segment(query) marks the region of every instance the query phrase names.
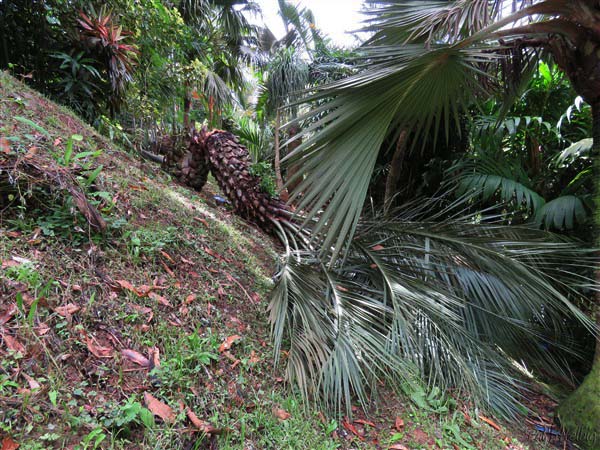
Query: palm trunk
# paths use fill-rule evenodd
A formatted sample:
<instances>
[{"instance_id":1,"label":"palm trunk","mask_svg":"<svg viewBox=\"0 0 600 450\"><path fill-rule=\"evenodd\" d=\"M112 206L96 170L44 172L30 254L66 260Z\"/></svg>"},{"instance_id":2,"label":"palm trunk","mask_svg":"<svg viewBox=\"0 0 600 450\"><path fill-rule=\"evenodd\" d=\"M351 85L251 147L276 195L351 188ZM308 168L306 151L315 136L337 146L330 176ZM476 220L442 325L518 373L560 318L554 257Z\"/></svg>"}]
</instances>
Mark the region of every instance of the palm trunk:
<instances>
[{"instance_id":1,"label":"palm trunk","mask_svg":"<svg viewBox=\"0 0 600 450\"><path fill-rule=\"evenodd\" d=\"M275 155L274 160L274 167L276 182L277 189L282 200L287 201L289 197L286 190L284 188L284 184L281 172L281 166L280 143L279 135L280 127L280 113L279 108L276 113L274 136L274 151Z\"/></svg>"},{"instance_id":2,"label":"palm trunk","mask_svg":"<svg viewBox=\"0 0 600 450\"><path fill-rule=\"evenodd\" d=\"M186 134L191 132L190 113L192 103L192 99L190 93L189 87L189 83L185 82L185 90L183 102L183 122L184 130Z\"/></svg>"},{"instance_id":3,"label":"palm trunk","mask_svg":"<svg viewBox=\"0 0 600 450\"><path fill-rule=\"evenodd\" d=\"M278 197L272 197L260 188L261 180L250 173L251 159L247 148L240 144L236 136L228 132L217 130L210 132L204 130L199 133L193 132L190 145L187 152L177 165L176 175L180 181L196 189L201 190L207 180L208 172L212 173L222 191L230 201L238 215L255 223L266 231L273 231L274 226L273 221L286 221L291 215L284 204Z\"/></svg>"},{"instance_id":4,"label":"palm trunk","mask_svg":"<svg viewBox=\"0 0 600 450\"><path fill-rule=\"evenodd\" d=\"M599 448L600 442L600 336L596 336L595 354L592 369L583 382L569 397L560 404L557 413L562 425L570 435L585 444L587 448ZM600 98L591 103L593 120L593 178L595 182L595 198L596 212L600 211ZM594 306L596 323L600 328L600 293L596 292ZM594 237L596 246L600 244L598 229L600 223L596 223ZM595 278L600 284L600 268L596 267Z\"/></svg>"},{"instance_id":5,"label":"palm trunk","mask_svg":"<svg viewBox=\"0 0 600 450\"><path fill-rule=\"evenodd\" d=\"M407 134L407 130L402 130L399 135L396 143L396 147L392 159L389 173L386 180L384 203L384 214L387 215L392 205L397 190L397 186L402 170L402 164L404 159L406 146Z\"/></svg>"}]
</instances>

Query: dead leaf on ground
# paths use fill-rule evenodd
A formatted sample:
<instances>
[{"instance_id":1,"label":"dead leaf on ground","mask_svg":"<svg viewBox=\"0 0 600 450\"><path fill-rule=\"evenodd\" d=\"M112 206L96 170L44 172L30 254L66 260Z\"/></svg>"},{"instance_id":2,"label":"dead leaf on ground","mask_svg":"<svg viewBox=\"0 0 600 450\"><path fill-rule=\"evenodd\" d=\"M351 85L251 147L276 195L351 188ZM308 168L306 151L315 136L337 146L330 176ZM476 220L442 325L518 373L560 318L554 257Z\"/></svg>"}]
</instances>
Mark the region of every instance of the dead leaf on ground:
<instances>
[{"instance_id":1,"label":"dead leaf on ground","mask_svg":"<svg viewBox=\"0 0 600 450\"><path fill-rule=\"evenodd\" d=\"M154 288L154 286L145 285L141 285L134 289L134 292L140 297L144 297L149 295L150 293Z\"/></svg>"},{"instance_id":2,"label":"dead leaf on ground","mask_svg":"<svg viewBox=\"0 0 600 450\"><path fill-rule=\"evenodd\" d=\"M9 437L5 437L2 441L1 445L0 450L14 450L18 449L20 445Z\"/></svg>"},{"instance_id":3,"label":"dead leaf on ground","mask_svg":"<svg viewBox=\"0 0 600 450\"><path fill-rule=\"evenodd\" d=\"M18 339L14 338L8 334L4 333L2 335L5 344L8 350L12 350L12 351L21 353L21 354L25 355L26 351L26 348Z\"/></svg>"},{"instance_id":4,"label":"dead leaf on ground","mask_svg":"<svg viewBox=\"0 0 600 450\"><path fill-rule=\"evenodd\" d=\"M187 296L184 302L185 304L189 304L188 305L196 300L196 296L195 294L191 294Z\"/></svg>"},{"instance_id":5,"label":"dead leaf on ground","mask_svg":"<svg viewBox=\"0 0 600 450\"><path fill-rule=\"evenodd\" d=\"M11 148L8 141L5 137L0 137L0 152L6 154L10 154L11 152Z\"/></svg>"},{"instance_id":6,"label":"dead leaf on ground","mask_svg":"<svg viewBox=\"0 0 600 450\"><path fill-rule=\"evenodd\" d=\"M186 408L186 414L192 424L201 432L207 434L221 434L222 430L215 427L210 423L200 419L197 416L190 408Z\"/></svg>"},{"instance_id":7,"label":"dead leaf on ground","mask_svg":"<svg viewBox=\"0 0 600 450\"><path fill-rule=\"evenodd\" d=\"M248 362L251 364L257 364L261 360L254 350L252 350Z\"/></svg>"},{"instance_id":8,"label":"dead leaf on ground","mask_svg":"<svg viewBox=\"0 0 600 450\"><path fill-rule=\"evenodd\" d=\"M214 251L208 247L203 247L203 250L209 255L216 258L221 260L225 260L225 258L218 253Z\"/></svg>"},{"instance_id":9,"label":"dead leaf on ground","mask_svg":"<svg viewBox=\"0 0 600 450\"><path fill-rule=\"evenodd\" d=\"M143 367L150 367L150 360L140 353L134 350L130 349L124 349L120 351L124 358L129 360Z\"/></svg>"},{"instance_id":10,"label":"dead leaf on ground","mask_svg":"<svg viewBox=\"0 0 600 450\"><path fill-rule=\"evenodd\" d=\"M167 405L150 394L146 392L144 394L144 401L147 408L155 415L159 417L166 423L175 423L176 416L172 408Z\"/></svg>"},{"instance_id":11,"label":"dead leaf on ground","mask_svg":"<svg viewBox=\"0 0 600 450\"><path fill-rule=\"evenodd\" d=\"M21 374L27 381L29 385L31 390L39 389L41 386L34 378L23 372Z\"/></svg>"},{"instance_id":12,"label":"dead leaf on ground","mask_svg":"<svg viewBox=\"0 0 600 450\"><path fill-rule=\"evenodd\" d=\"M395 427L398 431L402 431L402 430L404 427L404 423L403 419L398 416L397 416L395 420Z\"/></svg>"},{"instance_id":13,"label":"dead leaf on ground","mask_svg":"<svg viewBox=\"0 0 600 450\"><path fill-rule=\"evenodd\" d=\"M39 336L43 336L47 334L50 330L50 327L44 322L42 323L40 323L35 329L35 333Z\"/></svg>"},{"instance_id":14,"label":"dead leaf on ground","mask_svg":"<svg viewBox=\"0 0 600 450\"><path fill-rule=\"evenodd\" d=\"M227 337L220 346L218 350L222 353L225 351L230 349L235 342L241 339L241 336L237 335L233 335L228 337Z\"/></svg>"},{"instance_id":15,"label":"dead leaf on ground","mask_svg":"<svg viewBox=\"0 0 600 450\"><path fill-rule=\"evenodd\" d=\"M359 440L364 441L364 438L359 432L353 424L349 422L347 418L343 420L342 421L342 425L345 429L353 434L359 438Z\"/></svg>"},{"instance_id":16,"label":"dead leaf on ground","mask_svg":"<svg viewBox=\"0 0 600 450\"><path fill-rule=\"evenodd\" d=\"M147 323L151 322L153 318L153 312L151 308L135 304L129 304L129 307L135 311L143 315L147 315L146 320Z\"/></svg>"},{"instance_id":17,"label":"dead leaf on ground","mask_svg":"<svg viewBox=\"0 0 600 450\"><path fill-rule=\"evenodd\" d=\"M8 308L0 317L0 326L5 324L6 323L17 313L18 309L16 303L11 303L8 307Z\"/></svg>"},{"instance_id":18,"label":"dead leaf on ground","mask_svg":"<svg viewBox=\"0 0 600 450\"><path fill-rule=\"evenodd\" d=\"M376 251L380 251L385 249L385 247L382 247L384 246L377 244L379 245L376 245L372 247L371 246L371 250Z\"/></svg>"},{"instance_id":19,"label":"dead leaf on ground","mask_svg":"<svg viewBox=\"0 0 600 450\"><path fill-rule=\"evenodd\" d=\"M137 294L135 287L129 282L125 280L115 280L118 285L123 289L125 289Z\"/></svg>"},{"instance_id":20,"label":"dead leaf on ground","mask_svg":"<svg viewBox=\"0 0 600 450\"><path fill-rule=\"evenodd\" d=\"M197 217L195 217L192 219L203 224L208 228L210 228L208 222L204 219Z\"/></svg>"},{"instance_id":21,"label":"dead leaf on ground","mask_svg":"<svg viewBox=\"0 0 600 450\"><path fill-rule=\"evenodd\" d=\"M100 358L112 358L114 349L111 347L107 347L96 344L91 338L86 336L86 344L88 349L95 357Z\"/></svg>"},{"instance_id":22,"label":"dead leaf on ground","mask_svg":"<svg viewBox=\"0 0 600 450\"><path fill-rule=\"evenodd\" d=\"M389 445L388 450L409 450L409 448L402 444L394 444L390 446Z\"/></svg>"},{"instance_id":23,"label":"dead leaf on ground","mask_svg":"<svg viewBox=\"0 0 600 450\"><path fill-rule=\"evenodd\" d=\"M160 367L160 351L158 347L153 347L149 349L149 358L153 367Z\"/></svg>"},{"instance_id":24,"label":"dead leaf on ground","mask_svg":"<svg viewBox=\"0 0 600 450\"><path fill-rule=\"evenodd\" d=\"M148 293L148 297L167 307L168 307L172 308L173 307L171 303L164 297L160 295L153 292Z\"/></svg>"},{"instance_id":25,"label":"dead leaf on ground","mask_svg":"<svg viewBox=\"0 0 600 450\"><path fill-rule=\"evenodd\" d=\"M285 410L281 408L275 408L277 407L273 408L273 413L275 417L282 421L284 421L292 417L290 413Z\"/></svg>"},{"instance_id":26,"label":"dead leaf on ground","mask_svg":"<svg viewBox=\"0 0 600 450\"><path fill-rule=\"evenodd\" d=\"M68 304L63 306L57 307L54 310L55 312L64 317L70 317L81 309L78 305L71 303Z\"/></svg>"},{"instance_id":27,"label":"dead leaf on ground","mask_svg":"<svg viewBox=\"0 0 600 450\"><path fill-rule=\"evenodd\" d=\"M492 420L482 415L479 415L479 418L486 423L496 430L499 431L501 431L501 429L499 425L497 424Z\"/></svg>"},{"instance_id":28,"label":"dead leaf on ground","mask_svg":"<svg viewBox=\"0 0 600 450\"><path fill-rule=\"evenodd\" d=\"M176 263L175 262L171 256L166 252L161 250L160 253L163 256L172 263Z\"/></svg>"},{"instance_id":29,"label":"dead leaf on ground","mask_svg":"<svg viewBox=\"0 0 600 450\"><path fill-rule=\"evenodd\" d=\"M366 420L361 419L357 419L353 422L364 425L368 425L374 428L376 428L376 426L373 422Z\"/></svg>"}]
</instances>

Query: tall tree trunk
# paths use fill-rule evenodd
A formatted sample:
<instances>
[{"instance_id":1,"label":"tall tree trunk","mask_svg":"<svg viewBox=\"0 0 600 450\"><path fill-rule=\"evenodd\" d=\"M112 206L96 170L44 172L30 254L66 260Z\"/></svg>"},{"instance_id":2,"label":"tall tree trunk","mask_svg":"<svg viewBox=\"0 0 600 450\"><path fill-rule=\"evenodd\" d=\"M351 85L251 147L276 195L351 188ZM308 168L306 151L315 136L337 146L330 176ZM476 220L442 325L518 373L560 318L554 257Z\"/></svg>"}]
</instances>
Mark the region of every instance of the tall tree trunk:
<instances>
[{"instance_id":1,"label":"tall tree trunk","mask_svg":"<svg viewBox=\"0 0 600 450\"><path fill-rule=\"evenodd\" d=\"M390 170L386 179L384 202L384 214L387 215L393 204L394 196L397 191L397 186L402 170L402 165L405 155L407 136L408 135L407 130L401 130L396 143L396 147L391 162Z\"/></svg>"},{"instance_id":2,"label":"tall tree trunk","mask_svg":"<svg viewBox=\"0 0 600 450\"><path fill-rule=\"evenodd\" d=\"M562 426L575 438L586 444L586 448L595 449L600 448L600 336L596 336L595 354L592 369L583 382L569 397L560 404L557 413ZM598 229L598 214L600 210L600 96L596 101L591 102L593 121L593 146L592 150L593 160L593 177L595 184L595 194L596 220L594 236L596 246L600 244ZM600 330L600 292L595 292L594 306L596 322ZM596 281L600 284L600 268L596 267L595 274Z\"/></svg>"},{"instance_id":3,"label":"tall tree trunk","mask_svg":"<svg viewBox=\"0 0 600 450\"><path fill-rule=\"evenodd\" d=\"M287 201L290 198L287 192L284 188L284 184L281 172L280 138L279 140L280 122L281 118L279 109L277 109L275 122L274 139L274 151L275 155L274 162L274 168L276 180L276 184L280 197L283 201Z\"/></svg>"}]
</instances>

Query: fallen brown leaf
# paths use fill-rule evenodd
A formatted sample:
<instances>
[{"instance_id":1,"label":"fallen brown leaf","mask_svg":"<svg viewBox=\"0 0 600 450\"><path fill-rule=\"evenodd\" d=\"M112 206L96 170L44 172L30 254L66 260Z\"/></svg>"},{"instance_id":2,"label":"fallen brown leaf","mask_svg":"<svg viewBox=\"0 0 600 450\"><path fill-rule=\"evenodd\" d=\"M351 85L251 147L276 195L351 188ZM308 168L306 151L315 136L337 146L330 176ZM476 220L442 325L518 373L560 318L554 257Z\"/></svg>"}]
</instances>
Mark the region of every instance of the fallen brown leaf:
<instances>
[{"instance_id":1,"label":"fallen brown leaf","mask_svg":"<svg viewBox=\"0 0 600 450\"><path fill-rule=\"evenodd\" d=\"M4 137L0 137L0 152L5 154L9 154L11 153L11 149L7 139Z\"/></svg>"},{"instance_id":2,"label":"fallen brown leaf","mask_svg":"<svg viewBox=\"0 0 600 450\"><path fill-rule=\"evenodd\" d=\"M501 431L501 429L499 425L497 424L492 420L482 415L479 415L479 418L486 423L496 430L499 431Z\"/></svg>"},{"instance_id":3,"label":"fallen brown leaf","mask_svg":"<svg viewBox=\"0 0 600 450\"><path fill-rule=\"evenodd\" d=\"M380 251L385 249L385 247L382 247L384 246L377 244L379 245L376 245L370 248L374 251Z\"/></svg>"},{"instance_id":4,"label":"fallen brown leaf","mask_svg":"<svg viewBox=\"0 0 600 450\"><path fill-rule=\"evenodd\" d=\"M154 288L154 286L142 285L140 286L139 286L134 290L136 294L140 297L144 297L149 295L150 293Z\"/></svg>"},{"instance_id":5,"label":"fallen brown leaf","mask_svg":"<svg viewBox=\"0 0 600 450\"><path fill-rule=\"evenodd\" d=\"M175 414L171 407L161 401L157 399L149 393L145 392L144 395L144 401L148 409L155 415L159 417L166 423L174 423L176 418Z\"/></svg>"},{"instance_id":6,"label":"fallen brown leaf","mask_svg":"<svg viewBox=\"0 0 600 450\"><path fill-rule=\"evenodd\" d=\"M359 438L359 440L364 441L364 438L359 432L353 424L349 422L347 418L345 418L342 422L342 426L353 434Z\"/></svg>"},{"instance_id":7,"label":"fallen brown leaf","mask_svg":"<svg viewBox=\"0 0 600 450\"><path fill-rule=\"evenodd\" d=\"M43 336L47 334L50 330L50 328L47 324L43 322L44 323L40 323L35 329L36 334L39 336Z\"/></svg>"},{"instance_id":8,"label":"fallen brown leaf","mask_svg":"<svg viewBox=\"0 0 600 450\"><path fill-rule=\"evenodd\" d=\"M357 419L353 421L356 423L364 425L368 425L374 428L377 426L373 423L373 422L361 419Z\"/></svg>"},{"instance_id":9,"label":"fallen brown leaf","mask_svg":"<svg viewBox=\"0 0 600 450\"><path fill-rule=\"evenodd\" d=\"M237 335L234 335L227 337L223 343L220 346L218 350L222 353L223 352L230 349L235 342L241 339L241 336Z\"/></svg>"},{"instance_id":10,"label":"fallen brown leaf","mask_svg":"<svg viewBox=\"0 0 600 450\"><path fill-rule=\"evenodd\" d=\"M143 367L150 367L150 360L140 353L134 350L130 349L122 349L121 352L122 356L127 359Z\"/></svg>"},{"instance_id":11,"label":"fallen brown leaf","mask_svg":"<svg viewBox=\"0 0 600 450\"><path fill-rule=\"evenodd\" d=\"M160 367L160 352L158 347L154 347L149 349L149 357L153 368L154 367Z\"/></svg>"},{"instance_id":12,"label":"fallen brown leaf","mask_svg":"<svg viewBox=\"0 0 600 450\"><path fill-rule=\"evenodd\" d=\"M8 334L4 333L2 335L5 344L8 349L22 354L25 355L26 351L26 348L18 339L14 338Z\"/></svg>"},{"instance_id":13,"label":"fallen brown leaf","mask_svg":"<svg viewBox=\"0 0 600 450\"><path fill-rule=\"evenodd\" d=\"M137 294L135 287L129 282L125 280L115 280L117 284L119 284L123 290L124 289L128 290Z\"/></svg>"},{"instance_id":14,"label":"fallen brown leaf","mask_svg":"<svg viewBox=\"0 0 600 450\"><path fill-rule=\"evenodd\" d=\"M388 450L409 450L409 448L402 444L396 443L398 444L394 444L388 447Z\"/></svg>"},{"instance_id":15,"label":"fallen brown leaf","mask_svg":"<svg viewBox=\"0 0 600 450\"><path fill-rule=\"evenodd\" d=\"M172 263L176 263L175 262L171 256L166 252L161 250L160 253L163 256Z\"/></svg>"},{"instance_id":16,"label":"fallen brown leaf","mask_svg":"<svg viewBox=\"0 0 600 450\"><path fill-rule=\"evenodd\" d=\"M113 347L107 347L96 344L90 337L86 336L86 344L88 349L95 357L100 358L113 358Z\"/></svg>"},{"instance_id":17,"label":"fallen brown leaf","mask_svg":"<svg viewBox=\"0 0 600 450\"><path fill-rule=\"evenodd\" d=\"M192 219L203 224L208 228L209 228L209 226L208 222L204 219L197 217L195 217Z\"/></svg>"},{"instance_id":18,"label":"fallen brown leaf","mask_svg":"<svg viewBox=\"0 0 600 450\"><path fill-rule=\"evenodd\" d=\"M189 305L191 303L196 300L196 296L195 294L191 294L187 296L184 303Z\"/></svg>"},{"instance_id":19,"label":"fallen brown leaf","mask_svg":"<svg viewBox=\"0 0 600 450\"><path fill-rule=\"evenodd\" d=\"M6 323L17 313L18 309L16 304L15 303L11 303L8 307L8 308L0 317L0 326L5 324Z\"/></svg>"},{"instance_id":20,"label":"fallen brown leaf","mask_svg":"<svg viewBox=\"0 0 600 450\"><path fill-rule=\"evenodd\" d=\"M186 408L186 415L190 421L199 431L208 435L211 434L220 434L223 430L216 428L210 423L200 419L197 416L190 408Z\"/></svg>"},{"instance_id":21,"label":"fallen brown leaf","mask_svg":"<svg viewBox=\"0 0 600 450\"><path fill-rule=\"evenodd\" d=\"M57 307L54 310L55 312L64 317L69 317L80 310L81 309L79 306L72 303L63 306Z\"/></svg>"},{"instance_id":22,"label":"fallen brown leaf","mask_svg":"<svg viewBox=\"0 0 600 450\"><path fill-rule=\"evenodd\" d=\"M129 307L140 314L147 315L146 322L151 322L153 318L153 312L151 308L135 304L129 304Z\"/></svg>"},{"instance_id":23,"label":"fallen brown leaf","mask_svg":"<svg viewBox=\"0 0 600 450\"><path fill-rule=\"evenodd\" d=\"M261 359L258 356L254 350L252 350L248 362L251 364L255 364L259 362L260 362Z\"/></svg>"},{"instance_id":24,"label":"fallen brown leaf","mask_svg":"<svg viewBox=\"0 0 600 450\"><path fill-rule=\"evenodd\" d=\"M27 381L29 385L32 390L38 389L42 386L36 380L27 374L23 372L21 374Z\"/></svg>"},{"instance_id":25,"label":"fallen brown leaf","mask_svg":"<svg viewBox=\"0 0 600 450\"><path fill-rule=\"evenodd\" d=\"M9 437L5 437L2 441L1 445L0 450L14 450L18 449L20 445Z\"/></svg>"},{"instance_id":26,"label":"fallen brown leaf","mask_svg":"<svg viewBox=\"0 0 600 450\"><path fill-rule=\"evenodd\" d=\"M398 431L402 431L402 430L404 427L404 423L403 419L398 416L397 416L395 420L395 427Z\"/></svg>"},{"instance_id":27,"label":"fallen brown leaf","mask_svg":"<svg viewBox=\"0 0 600 450\"><path fill-rule=\"evenodd\" d=\"M275 417L282 421L284 421L292 417L290 413L283 409L279 408L273 408L273 413Z\"/></svg>"},{"instance_id":28,"label":"fallen brown leaf","mask_svg":"<svg viewBox=\"0 0 600 450\"><path fill-rule=\"evenodd\" d=\"M148 297L167 307L168 307L172 308L173 307L171 303L164 297L160 295L153 292L148 293Z\"/></svg>"}]
</instances>

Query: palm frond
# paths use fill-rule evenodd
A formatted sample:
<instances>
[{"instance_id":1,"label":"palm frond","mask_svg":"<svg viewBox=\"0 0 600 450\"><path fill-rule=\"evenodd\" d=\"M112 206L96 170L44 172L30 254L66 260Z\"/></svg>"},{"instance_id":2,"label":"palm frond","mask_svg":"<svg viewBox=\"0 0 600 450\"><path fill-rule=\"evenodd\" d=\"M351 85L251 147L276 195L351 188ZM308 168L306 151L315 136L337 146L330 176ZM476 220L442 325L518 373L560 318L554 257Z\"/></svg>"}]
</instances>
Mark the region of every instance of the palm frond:
<instances>
[{"instance_id":1,"label":"palm frond","mask_svg":"<svg viewBox=\"0 0 600 450\"><path fill-rule=\"evenodd\" d=\"M452 123L458 125L461 111L465 111L479 90L478 78L480 74L477 64L492 58L481 49L434 48L424 53L421 45L398 47L374 47L364 50L372 67L351 77L318 88L314 94L302 101L326 101L301 117L297 121L312 119L312 125L304 129L300 135L307 137L306 141L286 158L290 161L301 161L306 177L299 186L295 195L303 191L306 195L300 200L300 208L307 210L309 219L318 216L325 205L329 205L321 217L316 232L327 231L324 248L335 247L334 257L341 249L347 237L352 234L362 209L369 181L382 143L391 128L400 124L415 131L418 136L444 123L447 136Z\"/></svg>"},{"instance_id":2,"label":"palm frond","mask_svg":"<svg viewBox=\"0 0 600 450\"><path fill-rule=\"evenodd\" d=\"M569 163L582 156L589 154L593 147L593 138L585 138L572 144L561 152L556 158L556 164L561 165Z\"/></svg>"},{"instance_id":3,"label":"palm frond","mask_svg":"<svg viewBox=\"0 0 600 450\"><path fill-rule=\"evenodd\" d=\"M461 162L452 167L450 171L459 171L455 181L457 185L457 195L462 197L465 193L480 195L483 201L487 202L497 195L501 203L513 204L519 207L525 206L530 212L535 213L539 211L545 203L545 199L531 187L529 178L520 165L511 165L500 157L492 158L486 155L481 155L478 160Z\"/></svg>"},{"instance_id":4,"label":"palm frond","mask_svg":"<svg viewBox=\"0 0 600 450\"><path fill-rule=\"evenodd\" d=\"M520 396L520 384L514 370L514 362L560 372L563 367L560 360L544 349L546 345L567 346L569 341L565 317L575 317L593 331L594 325L569 302L581 295L576 287L594 284L576 274L595 261L593 254L572 242L540 230L492 225L474 225L472 218L458 218L437 223L424 220L433 206L427 202L419 208L407 208L408 213L392 222L370 221L360 222L345 259L336 259L333 264L324 264L319 256L310 252L290 252L280 273L270 306L270 315L277 352L289 341L288 377L300 386L305 395L322 400L329 409L338 413L350 408L354 397L365 404L380 382L384 380L399 388L412 384L417 377L441 389L451 387L471 396L479 406L486 407L506 416L514 415Z\"/></svg>"},{"instance_id":5,"label":"palm frond","mask_svg":"<svg viewBox=\"0 0 600 450\"><path fill-rule=\"evenodd\" d=\"M536 221L548 229L562 230L567 229L569 230L574 228L575 224L583 224L589 215L584 203L580 197L573 195L563 195L545 203L538 211L536 217Z\"/></svg>"}]
</instances>

